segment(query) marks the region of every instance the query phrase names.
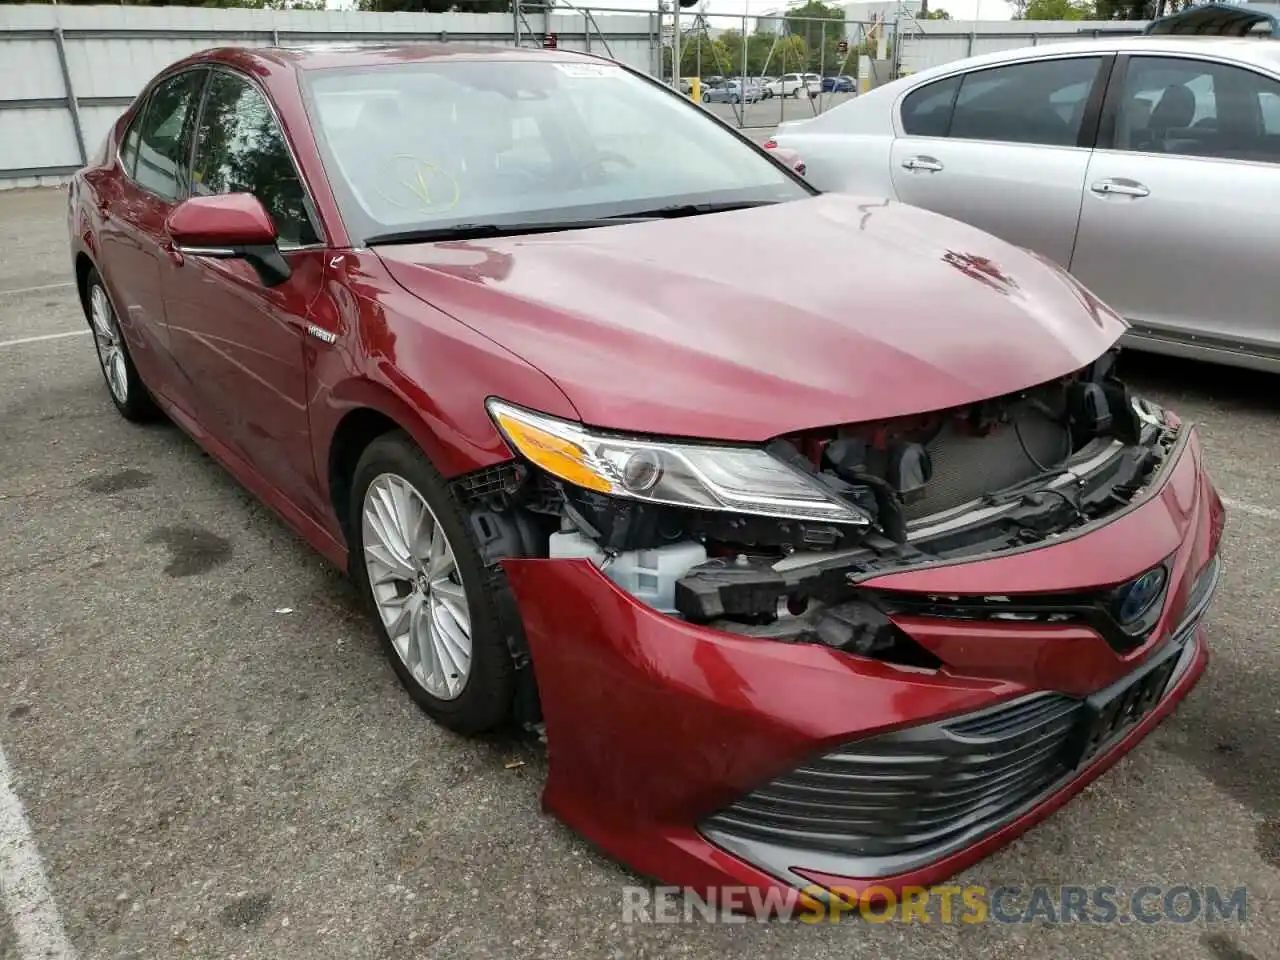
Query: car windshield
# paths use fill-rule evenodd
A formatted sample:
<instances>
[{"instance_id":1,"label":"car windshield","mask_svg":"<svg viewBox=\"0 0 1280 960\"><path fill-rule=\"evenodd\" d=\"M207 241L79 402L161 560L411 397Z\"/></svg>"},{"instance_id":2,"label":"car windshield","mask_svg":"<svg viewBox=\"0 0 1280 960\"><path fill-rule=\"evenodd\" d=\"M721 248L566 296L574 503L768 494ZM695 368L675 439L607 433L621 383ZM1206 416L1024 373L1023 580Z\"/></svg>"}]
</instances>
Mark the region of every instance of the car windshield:
<instances>
[{"instance_id":1,"label":"car windshield","mask_svg":"<svg viewBox=\"0 0 1280 960\"><path fill-rule=\"evenodd\" d=\"M441 60L308 72L306 76L308 106L328 171L353 240L442 229L452 225L542 223L643 214L669 206L755 204L802 199L813 192L695 105L611 62L532 59L526 60Z\"/></svg>"}]
</instances>

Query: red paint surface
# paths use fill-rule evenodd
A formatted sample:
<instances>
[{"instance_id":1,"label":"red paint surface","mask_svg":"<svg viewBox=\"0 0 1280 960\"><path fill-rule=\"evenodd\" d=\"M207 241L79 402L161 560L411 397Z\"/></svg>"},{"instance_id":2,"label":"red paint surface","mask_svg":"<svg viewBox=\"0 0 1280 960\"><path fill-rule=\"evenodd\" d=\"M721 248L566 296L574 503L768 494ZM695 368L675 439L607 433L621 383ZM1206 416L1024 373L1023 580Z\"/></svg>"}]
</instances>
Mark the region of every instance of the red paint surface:
<instances>
[{"instance_id":1,"label":"red paint surface","mask_svg":"<svg viewBox=\"0 0 1280 960\"><path fill-rule=\"evenodd\" d=\"M227 194L214 196L192 197L175 207L166 222L166 231L175 243L193 246L269 245L277 240L277 232L270 216L256 197L250 194Z\"/></svg>"},{"instance_id":2,"label":"red paint surface","mask_svg":"<svg viewBox=\"0 0 1280 960\"><path fill-rule=\"evenodd\" d=\"M1078 370L1113 344L1124 328L1113 314L1083 300L1078 288L1033 256L964 225L897 203L829 195L783 204L716 215L462 244L401 245L380 250L390 273L410 291L511 349L556 381L587 423L632 431L756 442L806 428L938 410L1023 389ZM763 241L758 265L744 260L743 237L787 237L787 265L782 268Z\"/></svg>"}]
</instances>

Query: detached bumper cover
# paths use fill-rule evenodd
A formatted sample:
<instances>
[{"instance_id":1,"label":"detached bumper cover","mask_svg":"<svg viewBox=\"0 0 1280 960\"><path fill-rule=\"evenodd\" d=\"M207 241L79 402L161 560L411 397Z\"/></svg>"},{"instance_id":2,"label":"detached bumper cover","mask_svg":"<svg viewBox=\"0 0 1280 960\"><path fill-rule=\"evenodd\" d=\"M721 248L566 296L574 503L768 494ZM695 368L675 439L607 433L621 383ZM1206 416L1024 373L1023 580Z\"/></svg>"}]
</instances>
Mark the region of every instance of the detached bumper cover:
<instances>
[{"instance_id":1,"label":"detached bumper cover","mask_svg":"<svg viewBox=\"0 0 1280 960\"><path fill-rule=\"evenodd\" d=\"M636 602L586 561L508 560L505 565L522 612L542 699L551 760L544 805L587 838L644 874L691 887L745 885L789 891L813 885L851 889L936 884L1014 837L1064 803L1150 731L1195 684L1208 659L1199 624L1216 579L1222 506L1201 466L1200 446L1191 431L1157 492L1139 506L1089 534L1012 557L997 557L892 574L869 585L920 593L1053 592L1119 584L1164 561L1170 564L1170 585L1160 619L1144 644L1122 653L1081 625L976 624L911 618L898 623L949 665L938 672L908 670L818 646L749 639L678 621Z\"/></svg>"},{"instance_id":2,"label":"detached bumper cover","mask_svg":"<svg viewBox=\"0 0 1280 960\"><path fill-rule=\"evenodd\" d=\"M1199 650L1196 634L1203 607L1198 607L1160 651L1131 674L1084 700L1057 693L1036 693L948 721L912 727L850 743L756 789L702 823L702 833L713 842L785 879L804 884L808 876L791 874L791 866L801 861L810 872L849 871L858 878L890 876L928 865L969 845L1049 798L1156 709L1192 666ZM1217 560L1200 576L1208 585L1217 582Z\"/></svg>"}]
</instances>

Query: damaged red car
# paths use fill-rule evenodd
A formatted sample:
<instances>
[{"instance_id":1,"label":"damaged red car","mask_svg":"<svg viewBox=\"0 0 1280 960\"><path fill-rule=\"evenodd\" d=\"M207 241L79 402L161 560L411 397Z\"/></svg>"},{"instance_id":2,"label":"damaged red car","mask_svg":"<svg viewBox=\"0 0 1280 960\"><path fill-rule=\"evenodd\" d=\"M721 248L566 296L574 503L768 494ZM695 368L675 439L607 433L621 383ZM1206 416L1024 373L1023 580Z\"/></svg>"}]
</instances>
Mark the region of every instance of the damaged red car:
<instances>
[{"instance_id":1,"label":"damaged red car","mask_svg":"<svg viewBox=\"0 0 1280 960\"><path fill-rule=\"evenodd\" d=\"M1201 622L1217 583L1223 512L1193 427L1129 390L1117 374L1115 344L1125 323L1053 264L952 220L885 200L819 194L792 170L703 110L622 65L573 52L443 46L208 51L169 67L138 97L70 188L68 213L76 278L112 402L131 421L164 412L360 586L402 684L432 718L463 733L515 724L545 732L550 757L546 807L641 873L698 888L747 885L765 892L926 884L943 879L1046 816L1149 732L1193 687L1208 657Z\"/></svg>"}]
</instances>

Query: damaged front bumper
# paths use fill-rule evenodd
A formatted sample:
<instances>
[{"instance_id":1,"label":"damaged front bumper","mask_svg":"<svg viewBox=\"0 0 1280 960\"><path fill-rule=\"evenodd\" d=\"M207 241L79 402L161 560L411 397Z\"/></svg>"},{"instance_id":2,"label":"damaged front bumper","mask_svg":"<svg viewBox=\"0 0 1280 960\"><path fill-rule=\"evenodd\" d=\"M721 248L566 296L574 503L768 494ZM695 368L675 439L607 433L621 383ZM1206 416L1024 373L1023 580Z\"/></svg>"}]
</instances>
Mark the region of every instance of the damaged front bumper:
<instances>
[{"instance_id":1,"label":"damaged front bumper","mask_svg":"<svg viewBox=\"0 0 1280 960\"><path fill-rule=\"evenodd\" d=\"M1158 619L1137 646L1119 649L1087 621L1029 622L894 612L893 623L942 662L935 670L862 657L818 643L781 643L683 621L638 602L587 560L504 559L520 611L537 677L551 759L544 805L599 846L647 876L702 889L729 885L783 891L927 885L943 880L1046 817L1148 733L1195 684L1208 658L1199 622L1215 584L1223 508L1203 468L1195 432L1186 427L1159 478L1131 506L1068 537L1005 554L924 565L862 580L861 586L914 598L1059 593L1114 587L1162 564L1169 573Z\"/></svg>"}]
</instances>

